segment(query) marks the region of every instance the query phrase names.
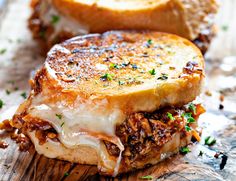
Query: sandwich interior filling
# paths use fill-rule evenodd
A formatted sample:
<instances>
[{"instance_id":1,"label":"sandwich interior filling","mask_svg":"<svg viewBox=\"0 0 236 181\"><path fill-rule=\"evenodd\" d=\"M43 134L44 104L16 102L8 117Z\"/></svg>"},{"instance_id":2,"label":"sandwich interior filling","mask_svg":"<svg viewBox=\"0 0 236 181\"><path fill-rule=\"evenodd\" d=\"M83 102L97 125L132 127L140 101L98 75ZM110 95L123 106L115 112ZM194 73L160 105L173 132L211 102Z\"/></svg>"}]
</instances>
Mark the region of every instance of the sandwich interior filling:
<instances>
[{"instance_id":1,"label":"sandwich interior filling","mask_svg":"<svg viewBox=\"0 0 236 181\"><path fill-rule=\"evenodd\" d=\"M33 142L37 152L51 158L58 158L62 155L68 154L72 162L75 159L77 154L81 154L77 151L76 147L85 145L95 148L98 159L97 164L100 171L115 176L121 169L124 173L129 170L126 168L140 168L148 164L152 163L151 159L159 157L158 161L160 161L173 154L182 145L175 143L182 139L186 139L182 146L189 144L192 137L199 142L200 138L196 130L198 117L205 111L201 104L196 104L190 103L181 107L170 107L162 108L153 112L138 112L128 115L122 123L115 125L115 136L110 136L103 133L95 133L84 130L77 131L78 137L80 141L74 145L68 145L63 138L63 131L58 133L58 129L49 121L23 114L16 116L10 121L4 121L0 128L13 131L12 138L16 140L20 145L20 150L28 150Z\"/></svg>"}]
</instances>

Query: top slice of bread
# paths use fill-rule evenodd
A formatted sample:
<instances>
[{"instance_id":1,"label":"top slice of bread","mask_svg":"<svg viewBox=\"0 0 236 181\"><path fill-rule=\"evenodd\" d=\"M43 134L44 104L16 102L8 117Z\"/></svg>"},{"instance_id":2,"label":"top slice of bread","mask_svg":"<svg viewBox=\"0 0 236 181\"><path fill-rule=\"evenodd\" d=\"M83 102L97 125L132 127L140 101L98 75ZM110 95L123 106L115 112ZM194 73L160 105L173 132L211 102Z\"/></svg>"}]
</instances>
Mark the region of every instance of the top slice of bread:
<instances>
[{"instance_id":1,"label":"top slice of bread","mask_svg":"<svg viewBox=\"0 0 236 181\"><path fill-rule=\"evenodd\" d=\"M70 17L88 29L90 33L101 33L110 30L122 30L126 29L133 30L153 30L167 32L176 34L191 40L193 40L199 36L201 30L206 29L211 23L211 16L217 12L218 6L215 0L173 0L50 0L53 7L63 15Z\"/></svg>"},{"instance_id":2,"label":"top slice of bread","mask_svg":"<svg viewBox=\"0 0 236 181\"><path fill-rule=\"evenodd\" d=\"M73 107L76 99L96 101L106 99L111 107L118 106L126 112L147 111L153 111L161 107L168 106L177 106L185 104L195 99L200 92L204 74L204 60L199 49L189 41L176 35L154 32L116 31L113 31L102 34L94 34L76 37L53 47L49 53L44 66L36 75L33 87L35 94L41 93L50 97L46 102L66 102Z\"/></svg>"}]
</instances>

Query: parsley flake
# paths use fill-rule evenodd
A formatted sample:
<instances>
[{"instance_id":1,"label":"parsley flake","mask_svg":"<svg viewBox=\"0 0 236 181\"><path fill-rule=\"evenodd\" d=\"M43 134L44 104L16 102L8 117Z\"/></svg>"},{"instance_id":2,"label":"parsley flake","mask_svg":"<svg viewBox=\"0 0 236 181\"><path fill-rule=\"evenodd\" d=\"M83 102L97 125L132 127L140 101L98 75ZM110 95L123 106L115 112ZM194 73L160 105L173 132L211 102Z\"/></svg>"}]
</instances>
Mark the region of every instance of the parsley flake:
<instances>
[{"instance_id":1,"label":"parsley flake","mask_svg":"<svg viewBox=\"0 0 236 181\"><path fill-rule=\"evenodd\" d=\"M161 76L156 79L158 80L167 80L168 79L168 75L164 73L163 72Z\"/></svg>"},{"instance_id":2,"label":"parsley flake","mask_svg":"<svg viewBox=\"0 0 236 181\"><path fill-rule=\"evenodd\" d=\"M204 152L200 150L199 154L197 155L199 156L203 156Z\"/></svg>"},{"instance_id":3,"label":"parsley flake","mask_svg":"<svg viewBox=\"0 0 236 181\"><path fill-rule=\"evenodd\" d=\"M192 113L183 113L181 116L185 118L187 121L187 123L191 123L195 122L195 120L192 116Z\"/></svg>"},{"instance_id":4,"label":"parsley flake","mask_svg":"<svg viewBox=\"0 0 236 181\"><path fill-rule=\"evenodd\" d=\"M185 129L187 132L191 131L191 126L190 128L187 124L185 127Z\"/></svg>"},{"instance_id":5,"label":"parsley flake","mask_svg":"<svg viewBox=\"0 0 236 181\"><path fill-rule=\"evenodd\" d=\"M119 79L118 84L120 85L124 85L126 83L124 81L120 81Z\"/></svg>"},{"instance_id":6,"label":"parsley flake","mask_svg":"<svg viewBox=\"0 0 236 181\"><path fill-rule=\"evenodd\" d=\"M227 31L228 30L228 26L226 25L224 25L220 28L224 31Z\"/></svg>"},{"instance_id":7,"label":"parsley flake","mask_svg":"<svg viewBox=\"0 0 236 181\"><path fill-rule=\"evenodd\" d=\"M173 121L174 119L175 121L175 119L171 113L167 112L167 116L169 119Z\"/></svg>"},{"instance_id":8,"label":"parsley flake","mask_svg":"<svg viewBox=\"0 0 236 181\"><path fill-rule=\"evenodd\" d=\"M58 119L62 119L62 114L56 114L56 116Z\"/></svg>"},{"instance_id":9,"label":"parsley flake","mask_svg":"<svg viewBox=\"0 0 236 181\"><path fill-rule=\"evenodd\" d=\"M64 177L66 177L70 175L68 174L70 173L66 172L64 173Z\"/></svg>"},{"instance_id":10,"label":"parsley flake","mask_svg":"<svg viewBox=\"0 0 236 181\"><path fill-rule=\"evenodd\" d=\"M156 74L155 69L151 69L153 70L149 70L149 72L151 75L155 75Z\"/></svg>"},{"instance_id":11,"label":"parsley flake","mask_svg":"<svg viewBox=\"0 0 236 181\"><path fill-rule=\"evenodd\" d=\"M25 100L27 97L27 96L26 92L22 92L24 93L21 93L21 95Z\"/></svg>"},{"instance_id":12,"label":"parsley flake","mask_svg":"<svg viewBox=\"0 0 236 181\"><path fill-rule=\"evenodd\" d=\"M140 179L147 180L152 180L154 178L150 175L148 175L140 177Z\"/></svg>"},{"instance_id":13,"label":"parsley flake","mask_svg":"<svg viewBox=\"0 0 236 181\"><path fill-rule=\"evenodd\" d=\"M205 145L211 146L215 144L216 143L216 139L214 137L210 136L209 136L205 138Z\"/></svg>"},{"instance_id":14,"label":"parsley flake","mask_svg":"<svg viewBox=\"0 0 236 181\"><path fill-rule=\"evenodd\" d=\"M120 67L118 64L110 63L109 68L111 69L116 68L114 69L119 69Z\"/></svg>"},{"instance_id":15,"label":"parsley flake","mask_svg":"<svg viewBox=\"0 0 236 181\"><path fill-rule=\"evenodd\" d=\"M65 123L66 122L62 122L60 126L63 127Z\"/></svg>"},{"instance_id":16,"label":"parsley flake","mask_svg":"<svg viewBox=\"0 0 236 181\"><path fill-rule=\"evenodd\" d=\"M103 81L107 81L105 80L111 81L112 80L114 75L107 73L105 74L104 75L100 77Z\"/></svg>"},{"instance_id":17,"label":"parsley flake","mask_svg":"<svg viewBox=\"0 0 236 181\"><path fill-rule=\"evenodd\" d=\"M196 114L196 106L192 103L190 103L188 107L191 111L193 111L194 114Z\"/></svg>"},{"instance_id":18,"label":"parsley flake","mask_svg":"<svg viewBox=\"0 0 236 181\"><path fill-rule=\"evenodd\" d=\"M51 18L51 24L55 25L56 24L59 22L60 18L60 17L56 15L52 15Z\"/></svg>"},{"instance_id":19,"label":"parsley flake","mask_svg":"<svg viewBox=\"0 0 236 181\"><path fill-rule=\"evenodd\" d=\"M182 154L186 154L192 151L186 146L187 147L181 147L180 150L181 155Z\"/></svg>"},{"instance_id":20,"label":"parsley flake","mask_svg":"<svg viewBox=\"0 0 236 181\"><path fill-rule=\"evenodd\" d=\"M21 39L17 39L17 43L21 43L23 41Z\"/></svg>"},{"instance_id":21,"label":"parsley flake","mask_svg":"<svg viewBox=\"0 0 236 181\"><path fill-rule=\"evenodd\" d=\"M0 50L0 54L2 55L8 50L5 48L1 49Z\"/></svg>"},{"instance_id":22,"label":"parsley flake","mask_svg":"<svg viewBox=\"0 0 236 181\"><path fill-rule=\"evenodd\" d=\"M130 65L130 62L124 62L120 65L123 67L128 67L126 66Z\"/></svg>"},{"instance_id":23,"label":"parsley flake","mask_svg":"<svg viewBox=\"0 0 236 181\"><path fill-rule=\"evenodd\" d=\"M149 45L153 44L152 40L150 39L149 38L147 42Z\"/></svg>"},{"instance_id":24,"label":"parsley flake","mask_svg":"<svg viewBox=\"0 0 236 181\"><path fill-rule=\"evenodd\" d=\"M8 90L6 90L6 94L9 95L11 92Z\"/></svg>"},{"instance_id":25,"label":"parsley flake","mask_svg":"<svg viewBox=\"0 0 236 181\"><path fill-rule=\"evenodd\" d=\"M136 64L133 64L131 65L133 69L137 69L138 68Z\"/></svg>"},{"instance_id":26,"label":"parsley flake","mask_svg":"<svg viewBox=\"0 0 236 181\"><path fill-rule=\"evenodd\" d=\"M114 68L115 64L114 63L110 63L109 68L112 68L110 69Z\"/></svg>"},{"instance_id":27,"label":"parsley flake","mask_svg":"<svg viewBox=\"0 0 236 181\"><path fill-rule=\"evenodd\" d=\"M0 109L3 107L4 103L0 98Z\"/></svg>"}]
</instances>

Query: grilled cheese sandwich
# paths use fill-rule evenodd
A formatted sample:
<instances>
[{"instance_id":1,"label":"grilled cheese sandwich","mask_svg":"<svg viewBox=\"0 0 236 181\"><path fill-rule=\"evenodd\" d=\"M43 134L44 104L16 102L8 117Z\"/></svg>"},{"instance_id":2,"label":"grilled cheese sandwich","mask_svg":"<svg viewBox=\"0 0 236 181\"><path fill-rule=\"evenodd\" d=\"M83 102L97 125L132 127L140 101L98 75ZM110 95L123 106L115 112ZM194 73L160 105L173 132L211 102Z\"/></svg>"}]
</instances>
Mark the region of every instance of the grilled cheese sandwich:
<instances>
[{"instance_id":1,"label":"grilled cheese sandwich","mask_svg":"<svg viewBox=\"0 0 236 181\"><path fill-rule=\"evenodd\" d=\"M32 90L27 100L21 105L10 123L15 129L19 129L19 133L23 133L31 140L37 152L51 158L56 158L84 164L96 164L101 174L114 176L118 174L145 167L149 164L154 164L177 152L180 147L189 144L197 126L197 120L200 114L204 112L204 108L199 104L190 103L199 95L204 77L204 59L199 49L188 40L171 34L142 31L113 31L102 34L94 34L76 37L54 46L49 53L43 66L36 74L31 82Z\"/></svg>"}]
</instances>

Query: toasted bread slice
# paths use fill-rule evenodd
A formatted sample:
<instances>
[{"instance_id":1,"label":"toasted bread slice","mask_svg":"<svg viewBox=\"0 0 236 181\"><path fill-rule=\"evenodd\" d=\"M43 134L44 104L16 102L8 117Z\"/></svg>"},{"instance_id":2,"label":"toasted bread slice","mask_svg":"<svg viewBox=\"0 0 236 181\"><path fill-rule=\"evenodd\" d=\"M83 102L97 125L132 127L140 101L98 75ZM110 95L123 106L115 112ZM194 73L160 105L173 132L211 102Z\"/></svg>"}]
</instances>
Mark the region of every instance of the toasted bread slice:
<instances>
[{"instance_id":1,"label":"toasted bread slice","mask_svg":"<svg viewBox=\"0 0 236 181\"><path fill-rule=\"evenodd\" d=\"M188 144L192 136L192 132L186 132L185 127L189 125L182 113L186 112L188 116L194 115L196 120L200 114L198 110L193 112L183 106L196 98L200 91L204 75L204 60L198 48L186 39L174 35L155 32L113 31L102 34L93 34L74 38L53 47L49 53L44 66L37 72L32 84L32 91L30 97L19 108L12 121L12 125L28 135L32 140L38 152L49 157L64 159L81 163L98 164L100 171L104 174L113 175L143 167L149 163L153 164L163 159L161 154L173 154L180 146ZM150 156L142 159L137 155L138 160L130 161L129 154L140 153L129 149L134 148L137 140L134 135L142 135L149 139L151 134L155 143L151 148L157 150L153 161ZM135 138L130 144L126 141ZM87 153L91 153L91 157L87 158ZM51 152L57 148L57 153ZM194 129L196 124L190 126ZM166 111L163 107L169 107ZM182 109L174 109L182 106ZM150 150L146 149L142 154ZM48 142L47 138L53 139ZM165 110L158 112L161 108ZM131 138L127 138L130 134Z\"/></svg>"},{"instance_id":2,"label":"toasted bread slice","mask_svg":"<svg viewBox=\"0 0 236 181\"><path fill-rule=\"evenodd\" d=\"M200 51L189 41L174 35L151 32L119 32L113 31L101 35L97 34L73 38L59 45L54 46L48 54L44 68L38 74L36 78L41 90L54 89L63 93L62 95L72 95L68 98L76 98L79 94L82 99L87 99L100 100L105 98L113 105L117 104L123 108L126 112L145 111L153 111L161 107L171 105L175 106L179 105L183 105L195 99L199 93L201 88L204 71L204 61ZM58 101L54 98L47 101ZM73 104L73 100L67 100ZM146 99L153 100L147 102ZM34 89L38 90L39 86Z\"/></svg>"},{"instance_id":3,"label":"toasted bread slice","mask_svg":"<svg viewBox=\"0 0 236 181\"><path fill-rule=\"evenodd\" d=\"M62 14L72 18L84 26L88 27L89 32L103 32L108 30L127 29L146 30L146 29L166 32L173 33L192 40L196 39L199 35L202 29L209 26L209 15L215 14L217 12L218 6L215 0L209 0L203 1L199 0L195 1L187 0L136 0L52 0L52 5Z\"/></svg>"}]
</instances>

